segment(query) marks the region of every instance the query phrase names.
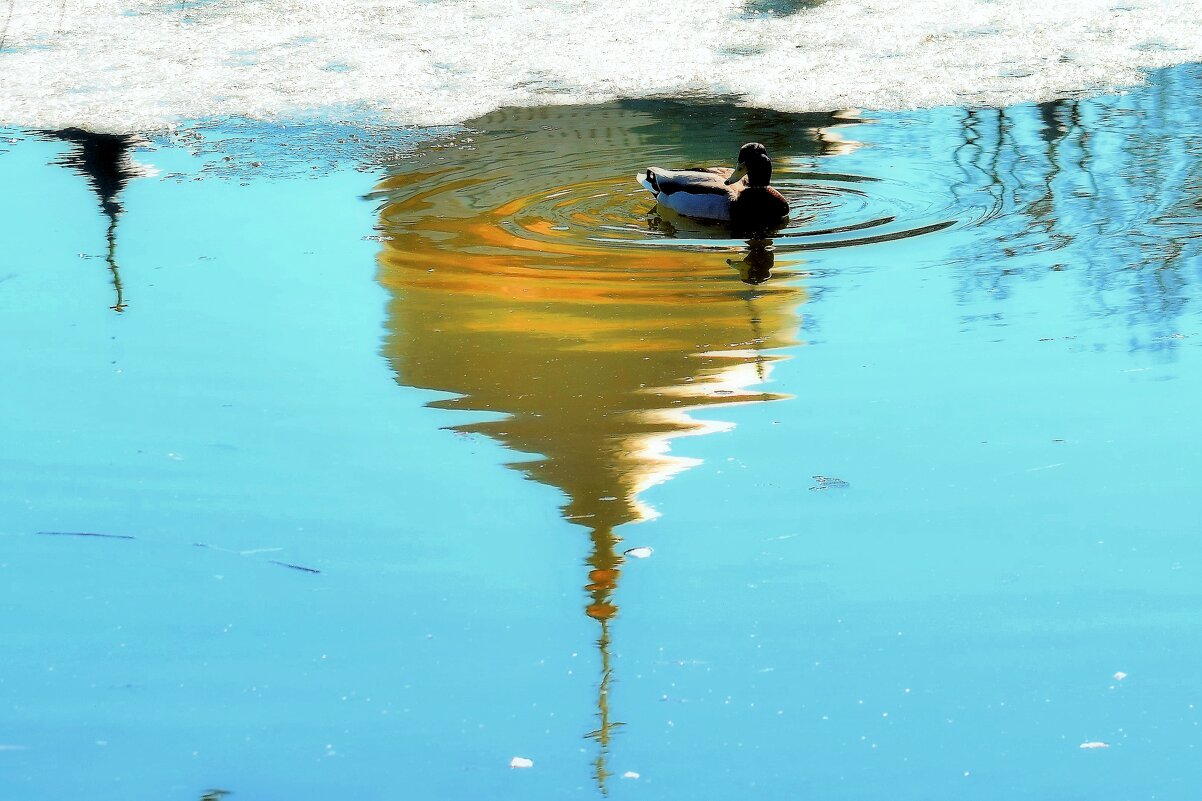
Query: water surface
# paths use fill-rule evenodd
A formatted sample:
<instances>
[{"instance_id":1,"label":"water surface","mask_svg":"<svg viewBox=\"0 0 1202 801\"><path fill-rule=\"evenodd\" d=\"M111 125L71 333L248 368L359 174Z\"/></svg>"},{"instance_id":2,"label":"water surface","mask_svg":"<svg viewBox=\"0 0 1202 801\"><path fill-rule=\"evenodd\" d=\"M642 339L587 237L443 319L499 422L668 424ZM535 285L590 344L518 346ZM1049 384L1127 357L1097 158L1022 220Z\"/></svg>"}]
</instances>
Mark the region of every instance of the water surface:
<instances>
[{"instance_id":1,"label":"water surface","mask_svg":"<svg viewBox=\"0 0 1202 801\"><path fill-rule=\"evenodd\" d=\"M0 799L197 798L212 788L249 798L458 797L1189 798L1198 781L1199 549L1193 486L1202 449L1191 403L1198 393L1202 125L1197 67L1183 67L1130 94L990 110L800 116L666 101L497 112L451 132L415 133L386 154L348 164L308 135L301 159L269 152L281 133L231 121L169 140L9 130L0 142L5 248L0 267L3 450L0 635L9 653L0 689ZM769 145L779 185L800 211L782 232L753 242L658 212L632 179L637 167L727 162L752 137Z\"/></svg>"}]
</instances>

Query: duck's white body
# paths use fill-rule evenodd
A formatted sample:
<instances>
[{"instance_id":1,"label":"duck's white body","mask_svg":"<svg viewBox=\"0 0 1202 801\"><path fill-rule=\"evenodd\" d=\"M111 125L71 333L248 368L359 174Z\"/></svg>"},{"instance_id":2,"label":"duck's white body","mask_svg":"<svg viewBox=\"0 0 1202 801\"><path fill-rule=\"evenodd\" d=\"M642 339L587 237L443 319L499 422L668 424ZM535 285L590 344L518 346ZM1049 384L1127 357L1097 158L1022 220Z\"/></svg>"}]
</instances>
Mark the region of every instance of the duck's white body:
<instances>
[{"instance_id":1,"label":"duck's white body","mask_svg":"<svg viewBox=\"0 0 1202 801\"><path fill-rule=\"evenodd\" d=\"M686 216L703 220L730 221L732 205L738 191L743 188L741 182L729 186L724 183L732 174L733 170L718 167L693 170L672 170L656 167L651 167L636 176L637 180L654 195L659 205Z\"/></svg>"},{"instance_id":2,"label":"duck's white body","mask_svg":"<svg viewBox=\"0 0 1202 801\"><path fill-rule=\"evenodd\" d=\"M676 171L652 167L636 175L636 179L654 195L659 205L686 216L703 220L728 223L735 230L744 232L753 231L763 232L778 229L789 216L790 206L786 198L770 186L772 165L764 145L755 142L745 144L739 151L736 170L714 167Z\"/></svg>"}]
</instances>

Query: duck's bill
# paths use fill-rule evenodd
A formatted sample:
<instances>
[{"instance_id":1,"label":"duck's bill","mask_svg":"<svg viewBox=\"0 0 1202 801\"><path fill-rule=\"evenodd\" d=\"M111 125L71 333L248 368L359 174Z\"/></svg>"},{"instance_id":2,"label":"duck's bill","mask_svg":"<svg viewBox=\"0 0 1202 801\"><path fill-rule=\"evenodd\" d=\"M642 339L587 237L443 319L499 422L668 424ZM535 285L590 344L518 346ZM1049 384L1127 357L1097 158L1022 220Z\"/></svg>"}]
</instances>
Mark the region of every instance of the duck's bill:
<instances>
[{"instance_id":1,"label":"duck's bill","mask_svg":"<svg viewBox=\"0 0 1202 801\"><path fill-rule=\"evenodd\" d=\"M731 185L742 179L747 173L746 165L740 162L732 175L725 180L725 185Z\"/></svg>"}]
</instances>

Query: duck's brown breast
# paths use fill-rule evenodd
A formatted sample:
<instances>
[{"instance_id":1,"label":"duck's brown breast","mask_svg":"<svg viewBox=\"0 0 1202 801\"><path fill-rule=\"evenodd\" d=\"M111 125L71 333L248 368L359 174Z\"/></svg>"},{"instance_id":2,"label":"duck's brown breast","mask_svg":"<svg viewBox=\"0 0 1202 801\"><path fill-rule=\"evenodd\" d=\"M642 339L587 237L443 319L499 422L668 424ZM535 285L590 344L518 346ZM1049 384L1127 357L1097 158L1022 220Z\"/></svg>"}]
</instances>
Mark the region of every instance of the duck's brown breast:
<instances>
[{"instance_id":1,"label":"duck's brown breast","mask_svg":"<svg viewBox=\"0 0 1202 801\"><path fill-rule=\"evenodd\" d=\"M790 208L785 198L777 191L771 187L748 187L738 194L732 204L731 211L732 222L742 225L771 225L779 222L788 216Z\"/></svg>"}]
</instances>

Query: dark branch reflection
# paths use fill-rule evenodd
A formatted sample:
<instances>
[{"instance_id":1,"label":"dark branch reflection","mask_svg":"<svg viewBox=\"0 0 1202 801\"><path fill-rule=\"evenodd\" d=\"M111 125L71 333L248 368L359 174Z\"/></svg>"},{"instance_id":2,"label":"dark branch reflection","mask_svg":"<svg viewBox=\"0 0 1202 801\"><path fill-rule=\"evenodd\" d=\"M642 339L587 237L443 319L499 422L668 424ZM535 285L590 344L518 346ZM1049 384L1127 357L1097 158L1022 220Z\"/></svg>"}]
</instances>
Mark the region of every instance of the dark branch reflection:
<instances>
[{"instance_id":1,"label":"dark branch reflection","mask_svg":"<svg viewBox=\"0 0 1202 801\"><path fill-rule=\"evenodd\" d=\"M129 156L136 138L128 135L94 133L79 129L73 128L58 131L46 132L46 136L70 143L71 148L58 162L85 177L97 196L101 210L108 220L106 235L106 262L110 271L115 294L115 301L111 308L119 313L126 308L124 290L116 257L116 236L118 219L123 211L119 196L129 180L140 174Z\"/></svg>"}]
</instances>

